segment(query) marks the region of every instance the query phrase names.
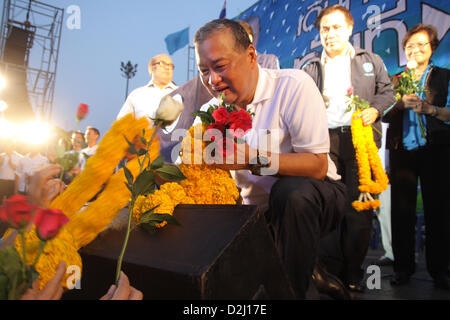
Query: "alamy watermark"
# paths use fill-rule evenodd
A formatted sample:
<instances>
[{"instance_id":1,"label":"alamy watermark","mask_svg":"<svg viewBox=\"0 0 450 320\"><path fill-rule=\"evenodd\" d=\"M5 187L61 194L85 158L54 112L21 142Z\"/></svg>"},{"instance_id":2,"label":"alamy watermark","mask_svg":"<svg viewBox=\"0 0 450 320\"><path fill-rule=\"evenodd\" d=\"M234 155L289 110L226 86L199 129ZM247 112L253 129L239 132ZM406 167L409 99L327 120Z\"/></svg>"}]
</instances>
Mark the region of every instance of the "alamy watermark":
<instances>
[{"instance_id":1,"label":"alamy watermark","mask_svg":"<svg viewBox=\"0 0 450 320\"><path fill-rule=\"evenodd\" d=\"M77 30L81 29L81 8L77 5L70 5L67 9L66 11L69 15L66 21L66 25L69 30Z\"/></svg>"}]
</instances>

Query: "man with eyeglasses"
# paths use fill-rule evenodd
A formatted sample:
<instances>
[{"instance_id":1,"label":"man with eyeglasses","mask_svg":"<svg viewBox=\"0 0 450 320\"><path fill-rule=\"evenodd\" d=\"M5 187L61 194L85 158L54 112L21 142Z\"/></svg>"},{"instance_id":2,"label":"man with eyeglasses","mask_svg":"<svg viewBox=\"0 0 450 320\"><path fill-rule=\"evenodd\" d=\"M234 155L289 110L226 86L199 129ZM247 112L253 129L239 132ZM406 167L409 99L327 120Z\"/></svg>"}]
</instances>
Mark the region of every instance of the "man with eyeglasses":
<instances>
[{"instance_id":1,"label":"man with eyeglasses","mask_svg":"<svg viewBox=\"0 0 450 320\"><path fill-rule=\"evenodd\" d=\"M160 54L151 59L148 66L148 70L151 77L151 81L147 85L137 88L130 93L125 102L117 117L118 120L127 114L132 113L138 118L145 116L152 118L155 118L155 113L159 105L161 98L175 90L177 87L172 81L174 66L170 57L164 54Z\"/></svg>"},{"instance_id":2,"label":"man with eyeglasses","mask_svg":"<svg viewBox=\"0 0 450 320\"><path fill-rule=\"evenodd\" d=\"M385 110L394 103L394 92L385 66L381 58L377 55L362 49L354 48L349 41L353 28L354 21L352 15L344 6L334 5L321 10L316 20L316 26L319 30L323 52L305 64L303 68L315 81L321 92L327 108L328 125L330 137L330 155L337 167L338 172L346 185L348 194L347 207L339 233L336 231L321 242L320 262L324 262L329 272L339 276L349 290L360 292L364 290L362 282L364 275L361 267L368 250L373 214L372 210L358 212L351 206L351 202L357 199L359 195L358 167L352 142L352 136L350 128L352 112L346 112L349 102L346 96L349 88L353 86L354 94L370 102L370 107L362 111L360 116L364 126L372 125L375 129L374 136L378 149L381 145L381 123L380 118ZM315 279L325 279L327 274L320 264L316 270L325 274L318 274ZM327 288L327 284L322 284L321 288Z\"/></svg>"}]
</instances>

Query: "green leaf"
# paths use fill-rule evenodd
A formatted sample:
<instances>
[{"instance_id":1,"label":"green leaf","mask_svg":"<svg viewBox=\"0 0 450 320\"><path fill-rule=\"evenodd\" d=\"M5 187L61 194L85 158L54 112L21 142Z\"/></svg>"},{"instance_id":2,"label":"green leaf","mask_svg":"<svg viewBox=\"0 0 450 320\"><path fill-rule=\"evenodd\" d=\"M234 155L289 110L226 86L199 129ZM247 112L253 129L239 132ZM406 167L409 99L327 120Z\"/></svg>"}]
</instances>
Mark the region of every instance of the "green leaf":
<instances>
[{"instance_id":1,"label":"green leaf","mask_svg":"<svg viewBox=\"0 0 450 320\"><path fill-rule=\"evenodd\" d=\"M139 222L140 224L145 223L147 223L151 221L150 216L154 210L160 206L161 205L158 205L154 207L147 211L142 214Z\"/></svg>"},{"instance_id":2,"label":"green leaf","mask_svg":"<svg viewBox=\"0 0 450 320\"><path fill-rule=\"evenodd\" d=\"M132 185L134 180L134 178L130 170L125 166L123 167L125 176L129 185Z\"/></svg>"},{"instance_id":3,"label":"green leaf","mask_svg":"<svg viewBox=\"0 0 450 320\"><path fill-rule=\"evenodd\" d=\"M145 223L141 223L140 225L151 234L154 234L157 230L157 225L164 222L165 221L169 224L180 226L182 226L181 225L176 218L171 215L167 214L148 214L146 218L146 222Z\"/></svg>"},{"instance_id":4,"label":"green leaf","mask_svg":"<svg viewBox=\"0 0 450 320\"><path fill-rule=\"evenodd\" d=\"M212 115L211 113L199 110L192 113L193 116L196 117L198 116L204 124L205 123L210 124L215 122L215 120Z\"/></svg>"},{"instance_id":5,"label":"green leaf","mask_svg":"<svg viewBox=\"0 0 450 320\"><path fill-rule=\"evenodd\" d=\"M132 193L134 198L136 198L140 195L146 195L150 193L154 190L155 186L155 174L151 171L145 170L139 174L134 183L133 187L133 191Z\"/></svg>"},{"instance_id":6,"label":"green leaf","mask_svg":"<svg viewBox=\"0 0 450 320\"><path fill-rule=\"evenodd\" d=\"M146 154L147 152L148 151L144 148L141 148L138 152L137 154L139 157Z\"/></svg>"},{"instance_id":7,"label":"green leaf","mask_svg":"<svg viewBox=\"0 0 450 320\"><path fill-rule=\"evenodd\" d=\"M127 150L128 152L128 153L137 155L138 152L137 151L134 145L132 146Z\"/></svg>"},{"instance_id":8,"label":"green leaf","mask_svg":"<svg viewBox=\"0 0 450 320\"><path fill-rule=\"evenodd\" d=\"M171 181L178 182L186 179L186 178L181 171L176 165L165 164L160 168L156 170L156 174L164 180L167 181Z\"/></svg>"},{"instance_id":9,"label":"green leaf","mask_svg":"<svg viewBox=\"0 0 450 320\"><path fill-rule=\"evenodd\" d=\"M140 139L141 144L146 145L147 145L147 143L146 139L142 136L138 139Z\"/></svg>"},{"instance_id":10,"label":"green leaf","mask_svg":"<svg viewBox=\"0 0 450 320\"><path fill-rule=\"evenodd\" d=\"M23 263L16 249L12 246L9 246L4 249L0 251L0 275L2 275L1 285L6 285L5 276L8 280L7 289L7 298L11 300L18 300L23 294L27 288L28 282L23 276L22 267L23 267ZM4 295L6 291L0 287L0 291L4 291L0 295Z\"/></svg>"},{"instance_id":11,"label":"green leaf","mask_svg":"<svg viewBox=\"0 0 450 320\"><path fill-rule=\"evenodd\" d=\"M160 168L163 167L164 163L164 156L161 155L153 161L150 166L150 169L155 170Z\"/></svg>"},{"instance_id":12,"label":"green leaf","mask_svg":"<svg viewBox=\"0 0 450 320\"><path fill-rule=\"evenodd\" d=\"M130 192L134 191L132 190L132 188L133 190L132 185L129 184L125 182L126 183L124 183Z\"/></svg>"},{"instance_id":13,"label":"green leaf","mask_svg":"<svg viewBox=\"0 0 450 320\"><path fill-rule=\"evenodd\" d=\"M151 235L155 234L157 229L155 224L145 223L147 224L142 224L141 226Z\"/></svg>"},{"instance_id":14,"label":"green leaf","mask_svg":"<svg viewBox=\"0 0 450 320\"><path fill-rule=\"evenodd\" d=\"M128 138L124 135L123 135L126 141L130 147L133 146L134 146L134 144L128 140Z\"/></svg>"},{"instance_id":15,"label":"green leaf","mask_svg":"<svg viewBox=\"0 0 450 320\"><path fill-rule=\"evenodd\" d=\"M0 274L0 301L9 299L8 298L8 292L9 280L7 276L3 274Z\"/></svg>"}]
</instances>

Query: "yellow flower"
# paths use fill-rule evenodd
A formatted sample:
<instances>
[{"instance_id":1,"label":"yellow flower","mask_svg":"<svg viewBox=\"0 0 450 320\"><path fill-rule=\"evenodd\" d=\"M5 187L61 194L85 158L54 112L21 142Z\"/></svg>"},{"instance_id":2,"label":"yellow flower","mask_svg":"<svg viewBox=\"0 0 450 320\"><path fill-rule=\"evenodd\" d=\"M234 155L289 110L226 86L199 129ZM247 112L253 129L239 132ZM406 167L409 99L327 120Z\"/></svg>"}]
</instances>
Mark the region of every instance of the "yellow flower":
<instances>
[{"instance_id":1,"label":"yellow flower","mask_svg":"<svg viewBox=\"0 0 450 320\"><path fill-rule=\"evenodd\" d=\"M352 140L356 154L355 154L358 166L359 186L359 191L363 194L378 194L387 189L389 181L387 176L382 166L378 153L378 149L374 141L372 128L369 126L364 127L361 118L355 119L360 113L359 109L353 114L351 126ZM371 201L356 201L351 205L358 211L373 209L378 208L380 204L379 200L375 200Z\"/></svg>"}]
</instances>

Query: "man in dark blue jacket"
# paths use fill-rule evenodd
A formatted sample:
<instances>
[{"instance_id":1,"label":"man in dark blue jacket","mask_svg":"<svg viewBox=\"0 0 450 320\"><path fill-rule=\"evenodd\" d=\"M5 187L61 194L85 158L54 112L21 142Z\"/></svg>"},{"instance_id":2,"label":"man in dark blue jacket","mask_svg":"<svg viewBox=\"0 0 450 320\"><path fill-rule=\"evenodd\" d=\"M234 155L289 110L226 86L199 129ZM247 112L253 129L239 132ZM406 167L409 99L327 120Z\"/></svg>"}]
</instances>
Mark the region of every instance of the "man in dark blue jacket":
<instances>
[{"instance_id":1,"label":"man in dark blue jacket","mask_svg":"<svg viewBox=\"0 0 450 320\"><path fill-rule=\"evenodd\" d=\"M351 291L363 291L365 287L362 283L364 273L361 267L368 250L373 210L358 212L352 208L351 202L358 199L359 193L358 167L352 142L352 136L350 128L352 112L346 112L349 102L346 96L349 88L353 88L354 94L370 102L370 107L362 111L360 115L364 126L372 125L376 129L373 136L379 148L381 144L381 125L380 118L384 111L394 103L394 92L385 66L381 58L377 55L362 49L354 48L349 41L353 28L353 18L347 8L337 5L333 5L322 10L316 19L316 25L319 30L321 41L324 51L315 58L306 63L303 68L314 80L322 93L327 109L328 124L331 144L330 155L335 163L344 183L346 184L349 198L346 212L340 230L322 240L320 259L331 273L336 274Z\"/></svg>"}]
</instances>

